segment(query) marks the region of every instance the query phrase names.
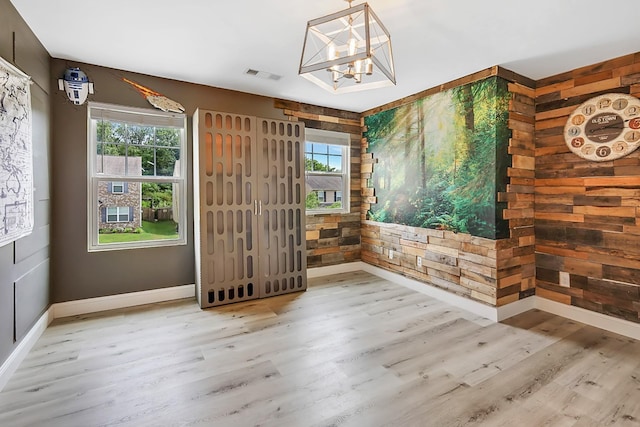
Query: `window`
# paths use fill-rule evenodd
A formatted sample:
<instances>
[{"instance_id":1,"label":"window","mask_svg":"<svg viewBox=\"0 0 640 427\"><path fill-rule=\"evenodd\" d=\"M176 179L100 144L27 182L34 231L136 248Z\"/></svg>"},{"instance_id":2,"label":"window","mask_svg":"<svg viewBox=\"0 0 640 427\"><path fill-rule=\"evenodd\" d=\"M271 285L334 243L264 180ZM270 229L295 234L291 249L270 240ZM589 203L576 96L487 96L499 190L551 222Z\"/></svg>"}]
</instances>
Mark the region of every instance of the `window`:
<instances>
[{"instance_id":1,"label":"window","mask_svg":"<svg viewBox=\"0 0 640 427\"><path fill-rule=\"evenodd\" d=\"M306 140L305 145L306 203L306 211L311 214L336 212L349 213L349 203L348 196L349 192L350 138L349 134L313 129L305 129Z\"/></svg>"},{"instance_id":2,"label":"window","mask_svg":"<svg viewBox=\"0 0 640 427\"><path fill-rule=\"evenodd\" d=\"M96 251L186 244L186 184L185 143L186 116L182 114L166 113L148 109L140 109L97 103L89 103L88 152L88 250Z\"/></svg>"},{"instance_id":3,"label":"window","mask_svg":"<svg viewBox=\"0 0 640 427\"><path fill-rule=\"evenodd\" d=\"M106 222L130 222L130 216L129 207L106 207Z\"/></svg>"},{"instance_id":4,"label":"window","mask_svg":"<svg viewBox=\"0 0 640 427\"><path fill-rule=\"evenodd\" d=\"M111 185L111 193L116 194L121 194L125 192L124 189L124 182L112 182Z\"/></svg>"}]
</instances>

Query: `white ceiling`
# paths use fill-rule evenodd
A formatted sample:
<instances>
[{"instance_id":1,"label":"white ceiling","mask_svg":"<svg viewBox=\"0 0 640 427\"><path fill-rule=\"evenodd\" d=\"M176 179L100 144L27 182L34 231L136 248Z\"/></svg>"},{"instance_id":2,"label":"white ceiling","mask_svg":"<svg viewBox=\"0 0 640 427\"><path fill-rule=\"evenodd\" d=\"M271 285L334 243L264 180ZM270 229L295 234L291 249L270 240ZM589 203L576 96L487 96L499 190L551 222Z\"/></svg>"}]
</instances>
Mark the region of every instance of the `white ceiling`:
<instances>
[{"instance_id":1,"label":"white ceiling","mask_svg":"<svg viewBox=\"0 0 640 427\"><path fill-rule=\"evenodd\" d=\"M640 8L637 0L482 0L369 0L370 5L390 32L397 77L397 86L347 94L333 95L297 75L305 30L307 21L348 7L344 0L110 0L106 2L58 0L10 0L48 51L54 57L224 88L359 112L384 104L495 65L499 65L533 79L538 79L640 50ZM249 68L284 76L278 81L263 79L243 74Z\"/></svg>"}]
</instances>

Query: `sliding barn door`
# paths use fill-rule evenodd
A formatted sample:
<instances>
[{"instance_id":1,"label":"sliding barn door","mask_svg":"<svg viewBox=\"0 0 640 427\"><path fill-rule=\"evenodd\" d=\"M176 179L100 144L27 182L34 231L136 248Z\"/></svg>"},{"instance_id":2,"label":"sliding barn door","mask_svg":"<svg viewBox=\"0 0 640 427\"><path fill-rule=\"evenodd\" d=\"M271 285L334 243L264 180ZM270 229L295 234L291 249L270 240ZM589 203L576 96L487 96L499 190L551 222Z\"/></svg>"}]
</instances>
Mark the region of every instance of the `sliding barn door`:
<instances>
[{"instance_id":1,"label":"sliding barn door","mask_svg":"<svg viewBox=\"0 0 640 427\"><path fill-rule=\"evenodd\" d=\"M260 293L261 297L282 294L306 289L305 179L303 158L304 146L304 125L296 122L287 122L257 118L257 129L258 157L259 225Z\"/></svg>"},{"instance_id":2,"label":"sliding barn door","mask_svg":"<svg viewBox=\"0 0 640 427\"><path fill-rule=\"evenodd\" d=\"M304 174L304 127L302 123L286 122L204 110L197 110L194 116L194 182L196 254L196 280L198 301L203 308L292 292L306 289L305 189Z\"/></svg>"},{"instance_id":3,"label":"sliding barn door","mask_svg":"<svg viewBox=\"0 0 640 427\"><path fill-rule=\"evenodd\" d=\"M258 298L259 294L257 231L257 211L258 207L255 178L257 160L254 154L255 140L255 117L199 110L194 118L194 133L197 132L197 154L199 159L194 161L194 170L199 169L194 175L194 183L199 180L198 190L199 200L195 205L200 214L196 224L195 234L199 236L199 244L196 248L196 270L200 307L208 307ZM196 149L194 143L194 159L196 159Z\"/></svg>"}]
</instances>

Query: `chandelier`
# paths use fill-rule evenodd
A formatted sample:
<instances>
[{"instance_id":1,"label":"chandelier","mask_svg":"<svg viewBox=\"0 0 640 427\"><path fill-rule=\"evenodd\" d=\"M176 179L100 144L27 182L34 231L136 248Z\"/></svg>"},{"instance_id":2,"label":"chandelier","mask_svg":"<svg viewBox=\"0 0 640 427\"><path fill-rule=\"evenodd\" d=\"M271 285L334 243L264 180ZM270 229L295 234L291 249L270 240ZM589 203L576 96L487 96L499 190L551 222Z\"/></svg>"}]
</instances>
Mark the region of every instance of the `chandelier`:
<instances>
[{"instance_id":1,"label":"chandelier","mask_svg":"<svg viewBox=\"0 0 640 427\"><path fill-rule=\"evenodd\" d=\"M299 74L312 82L329 91L336 93L346 93L361 90L396 85L390 36L387 30L367 3L351 7L352 0L347 0L350 8L308 22L300 65Z\"/></svg>"}]
</instances>

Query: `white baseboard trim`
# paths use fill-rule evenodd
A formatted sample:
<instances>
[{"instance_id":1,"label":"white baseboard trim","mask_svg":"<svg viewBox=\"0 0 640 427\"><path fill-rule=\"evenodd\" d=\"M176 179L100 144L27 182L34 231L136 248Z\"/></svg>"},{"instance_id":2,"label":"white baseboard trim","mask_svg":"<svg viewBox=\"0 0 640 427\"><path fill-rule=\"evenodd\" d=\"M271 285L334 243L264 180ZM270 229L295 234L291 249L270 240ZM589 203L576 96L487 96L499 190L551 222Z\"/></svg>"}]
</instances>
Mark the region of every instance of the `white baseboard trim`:
<instances>
[{"instance_id":1,"label":"white baseboard trim","mask_svg":"<svg viewBox=\"0 0 640 427\"><path fill-rule=\"evenodd\" d=\"M500 307L496 307L497 313L497 321L502 321L509 318L533 309L537 308L537 296L532 296L508 304Z\"/></svg>"},{"instance_id":2,"label":"white baseboard trim","mask_svg":"<svg viewBox=\"0 0 640 427\"><path fill-rule=\"evenodd\" d=\"M11 376L16 370L20 364L31 350L40 337L53 319L51 309L47 309L41 316L14 350L0 368L0 391L2 391Z\"/></svg>"},{"instance_id":3,"label":"white baseboard trim","mask_svg":"<svg viewBox=\"0 0 640 427\"><path fill-rule=\"evenodd\" d=\"M336 274L359 271L364 271L367 264L361 261L357 261L353 262L339 264L320 267L308 268L307 271L307 278L314 278L326 276Z\"/></svg>"},{"instance_id":4,"label":"white baseboard trim","mask_svg":"<svg viewBox=\"0 0 640 427\"><path fill-rule=\"evenodd\" d=\"M190 284L166 288L100 297L53 304L51 308L53 311L53 319L108 310L165 301L195 297L195 284Z\"/></svg>"},{"instance_id":5,"label":"white baseboard trim","mask_svg":"<svg viewBox=\"0 0 640 427\"><path fill-rule=\"evenodd\" d=\"M640 324L591 311L582 308L559 303L537 296L533 296L499 307L492 307L446 291L426 283L415 280L394 272L380 268L376 266L362 262L352 262L352 263L309 269L308 278L317 277L361 270L409 288L493 321L498 322L533 309L537 309L569 319L625 336L640 340Z\"/></svg>"},{"instance_id":6,"label":"white baseboard trim","mask_svg":"<svg viewBox=\"0 0 640 427\"><path fill-rule=\"evenodd\" d=\"M622 335L638 340L640 340L640 324L577 307L560 303L540 297L536 297L536 308L559 316Z\"/></svg>"}]
</instances>

